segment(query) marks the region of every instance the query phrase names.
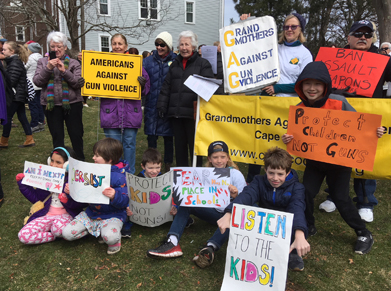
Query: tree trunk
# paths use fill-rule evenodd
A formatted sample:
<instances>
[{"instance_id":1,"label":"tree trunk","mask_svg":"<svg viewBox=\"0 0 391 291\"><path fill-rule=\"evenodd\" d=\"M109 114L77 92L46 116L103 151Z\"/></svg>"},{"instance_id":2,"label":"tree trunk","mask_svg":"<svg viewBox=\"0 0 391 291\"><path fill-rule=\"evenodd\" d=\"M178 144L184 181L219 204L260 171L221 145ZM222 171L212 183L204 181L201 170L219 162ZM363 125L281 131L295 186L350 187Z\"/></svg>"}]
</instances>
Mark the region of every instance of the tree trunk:
<instances>
[{"instance_id":1,"label":"tree trunk","mask_svg":"<svg viewBox=\"0 0 391 291\"><path fill-rule=\"evenodd\" d=\"M385 42L385 41L390 42L391 40L391 24L390 26L391 20L391 0L372 0L377 14L378 18L379 27L378 27L380 39L380 43Z\"/></svg>"}]
</instances>

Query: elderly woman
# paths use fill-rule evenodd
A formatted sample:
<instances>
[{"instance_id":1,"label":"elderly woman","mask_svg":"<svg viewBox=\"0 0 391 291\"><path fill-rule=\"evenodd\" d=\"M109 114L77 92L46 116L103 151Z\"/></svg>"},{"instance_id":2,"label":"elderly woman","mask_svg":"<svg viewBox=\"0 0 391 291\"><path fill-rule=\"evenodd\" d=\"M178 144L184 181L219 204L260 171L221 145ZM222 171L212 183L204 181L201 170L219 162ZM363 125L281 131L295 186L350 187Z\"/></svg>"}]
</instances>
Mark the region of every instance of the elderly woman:
<instances>
[{"instance_id":1,"label":"elderly woman","mask_svg":"<svg viewBox=\"0 0 391 291\"><path fill-rule=\"evenodd\" d=\"M135 153L136 149L136 137L138 130L141 126L142 120L141 100L120 99L106 98L101 98L100 113L101 126L103 129L106 137L111 137L122 142L124 154L124 159L129 163L131 175L135 173L135 161L136 157ZM126 37L121 34L114 34L111 40L112 52L123 54L127 53L128 45ZM148 94L150 86L149 76L143 68L142 70L142 76L137 77L140 84L143 89L142 94Z\"/></svg>"},{"instance_id":2,"label":"elderly woman","mask_svg":"<svg viewBox=\"0 0 391 291\"><path fill-rule=\"evenodd\" d=\"M69 57L66 53L67 47L67 39L66 35L60 32L55 31L50 33L47 38L47 42L50 50L55 52L56 57L51 59L49 57L41 58L38 62L33 81L35 85L42 88L41 93L41 105L45 107L45 113L49 130L52 136L53 143L53 147L64 147L64 120L74 150L78 159L83 160L85 159L83 151L83 127L82 118L83 100L80 90L83 84L83 80L81 77L81 67L78 61Z\"/></svg>"},{"instance_id":3,"label":"elderly woman","mask_svg":"<svg viewBox=\"0 0 391 291\"><path fill-rule=\"evenodd\" d=\"M159 95L157 106L158 111L161 118L167 117L171 119L175 142L176 166L189 166L189 152L192 159L194 150L195 122L195 110L197 98L197 94L183 84L190 75L197 74L206 77L213 78L214 76L210 63L205 59L201 58L197 52L198 43L196 34L191 31L184 31L179 34L178 43L179 54L171 65Z\"/></svg>"}]
</instances>

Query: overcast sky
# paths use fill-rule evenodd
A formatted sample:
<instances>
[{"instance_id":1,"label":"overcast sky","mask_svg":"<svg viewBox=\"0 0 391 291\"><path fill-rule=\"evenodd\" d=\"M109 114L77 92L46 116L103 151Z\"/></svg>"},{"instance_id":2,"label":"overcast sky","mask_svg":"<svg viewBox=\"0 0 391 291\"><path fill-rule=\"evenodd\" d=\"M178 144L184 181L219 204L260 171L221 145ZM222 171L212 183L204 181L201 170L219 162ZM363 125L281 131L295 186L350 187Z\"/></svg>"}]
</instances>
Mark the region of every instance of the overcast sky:
<instances>
[{"instance_id":1,"label":"overcast sky","mask_svg":"<svg viewBox=\"0 0 391 291\"><path fill-rule=\"evenodd\" d=\"M224 0L225 2L225 9L224 20L224 24L225 26L230 25L230 18L233 18L235 22L239 21L239 15L235 9L234 6L235 5L233 1L234 0Z\"/></svg>"}]
</instances>

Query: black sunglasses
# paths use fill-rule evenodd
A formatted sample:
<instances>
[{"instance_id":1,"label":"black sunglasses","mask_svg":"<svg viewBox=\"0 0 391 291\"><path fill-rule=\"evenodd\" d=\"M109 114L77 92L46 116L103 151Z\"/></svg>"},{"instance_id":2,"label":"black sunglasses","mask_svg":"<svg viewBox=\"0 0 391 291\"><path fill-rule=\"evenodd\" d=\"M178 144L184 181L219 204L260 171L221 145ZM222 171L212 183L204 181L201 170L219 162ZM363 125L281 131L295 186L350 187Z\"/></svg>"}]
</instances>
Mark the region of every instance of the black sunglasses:
<instances>
[{"instance_id":1,"label":"black sunglasses","mask_svg":"<svg viewBox=\"0 0 391 291\"><path fill-rule=\"evenodd\" d=\"M292 29L290 30L294 31L299 27L301 26L299 25L292 25L290 26L283 26L283 30L288 31L286 30Z\"/></svg>"},{"instance_id":2,"label":"black sunglasses","mask_svg":"<svg viewBox=\"0 0 391 291\"><path fill-rule=\"evenodd\" d=\"M163 48L166 47L166 44L162 43L159 43L155 42L155 46L158 47L159 46Z\"/></svg>"},{"instance_id":3,"label":"black sunglasses","mask_svg":"<svg viewBox=\"0 0 391 291\"><path fill-rule=\"evenodd\" d=\"M389 47L385 47L380 49L383 51L385 51L389 49Z\"/></svg>"},{"instance_id":4,"label":"black sunglasses","mask_svg":"<svg viewBox=\"0 0 391 291\"><path fill-rule=\"evenodd\" d=\"M354 32L352 33L351 34L351 35L357 38L360 38L364 35L366 39L372 38L373 37L373 33L371 32Z\"/></svg>"}]
</instances>

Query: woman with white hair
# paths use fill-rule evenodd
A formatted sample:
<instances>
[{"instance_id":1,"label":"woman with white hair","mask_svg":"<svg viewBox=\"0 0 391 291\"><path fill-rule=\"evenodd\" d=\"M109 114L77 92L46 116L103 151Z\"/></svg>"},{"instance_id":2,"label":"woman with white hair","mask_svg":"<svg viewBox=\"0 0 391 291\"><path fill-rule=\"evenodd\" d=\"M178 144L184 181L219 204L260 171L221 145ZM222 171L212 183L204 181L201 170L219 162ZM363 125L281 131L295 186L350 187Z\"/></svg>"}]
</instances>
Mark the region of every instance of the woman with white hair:
<instances>
[{"instance_id":1,"label":"woman with white hair","mask_svg":"<svg viewBox=\"0 0 391 291\"><path fill-rule=\"evenodd\" d=\"M197 51L198 46L197 35L191 31L184 31L179 34L178 43L179 54L170 66L168 73L162 87L158 98L157 107L160 118L166 117L171 119L175 142L176 166L189 166L189 153L191 158L193 157L194 149L195 123L195 112L196 108L197 94L183 84L189 76L195 74L213 79L214 75L209 61L200 57Z\"/></svg>"},{"instance_id":2,"label":"woman with white hair","mask_svg":"<svg viewBox=\"0 0 391 291\"><path fill-rule=\"evenodd\" d=\"M51 59L49 57L41 58L38 62L36 71L33 80L35 85L42 88L41 95L41 105L45 107L45 113L49 130L52 136L53 143L53 147L64 147L64 120L72 145L72 147L76 153L78 159L83 160L85 159L83 151L83 127L82 118L83 100L80 89L85 82L81 77L81 67L78 61L69 57L66 53L67 47L67 36L59 31L54 31L48 34L47 41L50 50L55 52L56 57Z\"/></svg>"}]
</instances>

